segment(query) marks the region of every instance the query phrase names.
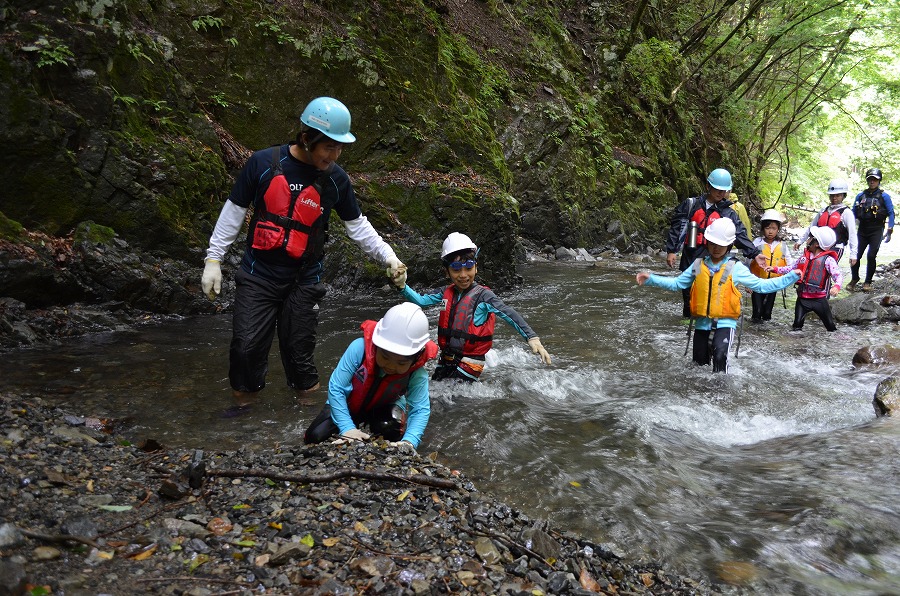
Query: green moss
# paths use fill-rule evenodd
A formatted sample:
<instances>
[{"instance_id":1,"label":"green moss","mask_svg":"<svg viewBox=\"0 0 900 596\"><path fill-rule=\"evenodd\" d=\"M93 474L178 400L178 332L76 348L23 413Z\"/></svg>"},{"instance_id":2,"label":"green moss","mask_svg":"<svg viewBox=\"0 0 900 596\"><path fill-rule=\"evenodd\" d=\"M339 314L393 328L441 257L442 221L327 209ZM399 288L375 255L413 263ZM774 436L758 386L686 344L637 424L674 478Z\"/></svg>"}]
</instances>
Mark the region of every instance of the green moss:
<instances>
[{"instance_id":1,"label":"green moss","mask_svg":"<svg viewBox=\"0 0 900 596\"><path fill-rule=\"evenodd\" d=\"M25 228L18 222L8 218L8 217L0 211L0 239L15 241L19 239Z\"/></svg>"},{"instance_id":2,"label":"green moss","mask_svg":"<svg viewBox=\"0 0 900 596\"><path fill-rule=\"evenodd\" d=\"M112 228L98 224L92 221L85 221L78 224L74 233L74 240L77 242L87 242L93 244L107 244L112 241L116 234Z\"/></svg>"}]
</instances>

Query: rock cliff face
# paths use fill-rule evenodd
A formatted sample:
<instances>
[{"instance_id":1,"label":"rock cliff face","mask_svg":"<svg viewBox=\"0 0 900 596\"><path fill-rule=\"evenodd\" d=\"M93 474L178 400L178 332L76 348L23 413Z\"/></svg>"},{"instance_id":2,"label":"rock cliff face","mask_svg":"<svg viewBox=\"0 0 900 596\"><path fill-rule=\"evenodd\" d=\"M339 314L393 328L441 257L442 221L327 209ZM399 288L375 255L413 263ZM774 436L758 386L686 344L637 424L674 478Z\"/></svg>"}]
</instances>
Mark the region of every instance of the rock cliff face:
<instances>
[{"instance_id":1,"label":"rock cliff face","mask_svg":"<svg viewBox=\"0 0 900 596\"><path fill-rule=\"evenodd\" d=\"M709 118L688 93L678 106L663 101L680 67L670 48L654 40L626 45L618 28L631 17L596 2L579 2L435 0L394 3L346 0L323 2L64 0L0 8L0 171L6 187L0 194L0 235L17 244L19 228L64 237L86 220L110 228L136 252L157 259L176 259L197 267L221 205L247 152L294 138L299 111L313 96L336 96L350 107L357 141L343 153L342 163L354 179L364 212L410 266L412 283L440 282L436 259L441 240L449 231L465 231L483 247L481 269L487 282L500 287L515 281L514 267L529 246L612 247L626 251L658 246L665 213L679 197L698 190L700 177L728 146L727 139L707 139ZM351 288L384 283L381 272L348 243L334 221L327 281Z\"/></svg>"}]
</instances>

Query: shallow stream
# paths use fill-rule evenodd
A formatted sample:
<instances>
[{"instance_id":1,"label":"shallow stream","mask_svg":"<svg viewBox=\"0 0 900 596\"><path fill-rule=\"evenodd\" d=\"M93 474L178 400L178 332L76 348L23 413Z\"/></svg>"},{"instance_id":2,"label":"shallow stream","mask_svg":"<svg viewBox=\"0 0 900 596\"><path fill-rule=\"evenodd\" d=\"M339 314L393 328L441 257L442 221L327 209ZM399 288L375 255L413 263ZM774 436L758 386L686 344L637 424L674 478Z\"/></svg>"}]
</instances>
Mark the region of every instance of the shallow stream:
<instances>
[{"instance_id":1,"label":"shallow stream","mask_svg":"<svg viewBox=\"0 0 900 596\"><path fill-rule=\"evenodd\" d=\"M756 592L782 594L900 594L900 422L875 418L871 401L877 383L894 370L854 371L850 360L859 346L896 342L897 326L841 327L830 335L811 314L801 335L788 333L793 311L777 302L773 321L759 326L744 325L738 357L732 352L727 376L691 366L684 353L687 327L680 317L680 294L635 286L636 265L618 262L604 266L532 264L521 267L524 287L500 295L526 317L554 358L553 366L543 367L524 342L500 322L494 343L500 362L472 387L432 383L432 418L419 452L437 452L442 463L462 469L478 487L558 527L574 530L630 559L654 558L690 575L735 581ZM72 342L60 347L5 354L0 366L3 389L64 404L74 413L132 419L125 433L135 442L151 437L167 446L219 449L298 442L318 408L294 404L274 350L262 405L245 417L224 420L218 414L231 403L226 370L231 317L224 315L190 319ZM395 292L370 297L333 297L323 305L317 361L325 379L365 318L377 318L397 300Z\"/></svg>"}]
</instances>

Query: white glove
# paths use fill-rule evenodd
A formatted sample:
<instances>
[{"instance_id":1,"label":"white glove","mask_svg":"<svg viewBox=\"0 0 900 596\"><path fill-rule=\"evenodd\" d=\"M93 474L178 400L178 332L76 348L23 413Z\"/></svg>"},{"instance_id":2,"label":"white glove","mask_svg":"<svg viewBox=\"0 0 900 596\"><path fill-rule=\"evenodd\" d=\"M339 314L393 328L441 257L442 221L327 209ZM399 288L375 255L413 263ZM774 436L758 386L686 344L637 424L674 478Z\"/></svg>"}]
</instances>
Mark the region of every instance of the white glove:
<instances>
[{"instance_id":1,"label":"white glove","mask_svg":"<svg viewBox=\"0 0 900 596\"><path fill-rule=\"evenodd\" d=\"M360 441L369 439L370 435L362 431L357 428L353 428L348 430L341 434L341 437L345 439L356 440L360 440Z\"/></svg>"},{"instance_id":2,"label":"white glove","mask_svg":"<svg viewBox=\"0 0 900 596\"><path fill-rule=\"evenodd\" d=\"M214 300L220 294L221 290L222 275L221 268L219 261L212 259L206 260L206 262L201 280L202 291L210 300Z\"/></svg>"},{"instance_id":3,"label":"white glove","mask_svg":"<svg viewBox=\"0 0 900 596\"><path fill-rule=\"evenodd\" d=\"M549 354L544 348L541 343L540 339L538 337L534 337L530 339L529 338L528 343L531 348L533 353L539 355L544 364L549 365L552 363L551 358Z\"/></svg>"},{"instance_id":4,"label":"white glove","mask_svg":"<svg viewBox=\"0 0 900 596\"><path fill-rule=\"evenodd\" d=\"M399 451L411 454L417 454L415 447L411 443L407 441L401 440L402 441L390 442L389 441L389 445L396 447Z\"/></svg>"},{"instance_id":5,"label":"white glove","mask_svg":"<svg viewBox=\"0 0 900 596\"><path fill-rule=\"evenodd\" d=\"M407 277L407 266L395 257L392 257L387 260L385 264L387 265L386 273L394 285L400 289L405 288Z\"/></svg>"}]
</instances>

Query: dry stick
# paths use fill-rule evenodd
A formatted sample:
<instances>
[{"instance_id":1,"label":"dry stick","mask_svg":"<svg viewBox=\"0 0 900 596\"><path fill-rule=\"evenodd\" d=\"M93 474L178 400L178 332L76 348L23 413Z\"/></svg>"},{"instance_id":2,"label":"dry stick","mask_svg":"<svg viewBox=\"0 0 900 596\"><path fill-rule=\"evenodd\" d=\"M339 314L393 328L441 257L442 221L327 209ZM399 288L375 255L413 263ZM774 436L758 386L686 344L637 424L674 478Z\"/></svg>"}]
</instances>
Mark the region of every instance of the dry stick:
<instances>
[{"instance_id":1,"label":"dry stick","mask_svg":"<svg viewBox=\"0 0 900 596\"><path fill-rule=\"evenodd\" d=\"M428 556L408 554L399 554L391 553L379 550L364 542L352 536L348 533L344 531L343 535L353 541L360 545L365 549L374 553L387 556L393 558L397 558L407 560L430 560L433 556Z\"/></svg>"},{"instance_id":2,"label":"dry stick","mask_svg":"<svg viewBox=\"0 0 900 596\"><path fill-rule=\"evenodd\" d=\"M21 534L30 538L36 539L48 542L64 542L71 541L80 543L99 549L103 548L97 542L85 537L75 535L53 534L55 535L45 534L22 528L18 529Z\"/></svg>"},{"instance_id":3,"label":"dry stick","mask_svg":"<svg viewBox=\"0 0 900 596\"><path fill-rule=\"evenodd\" d=\"M487 537L493 537L498 539L507 544L507 546L513 546L522 550L534 557L540 560L553 569L554 565L552 564L539 554L525 546L500 533L489 531L482 531L471 528L464 528L458 524L452 524L462 531L466 533L479 535Z\"/></svg>"},{"instance_id":4,"label":"dry stick","mask_svg":"<svg viewBox=\"0 0 900 596\"><path fill-rule=\"evenodd\" d=\"M184 581L202 581L211 583L228 584L232 584L244 587L252 587L252 584L251 584L237 580L221 579L193 576L176 576L174 577L146 578L131 578L135 581L142 582Z\"/></svg>"},{"instance_id":5,"label":"dry stick","mask_svg":"<svg viewBox=\"0 0 900 596\"><path fill-rule=\"evenodd\" d=\"M406 476L363 470L344 469L337 470L329 474L309 475L282 474L258 469L238 470L206 470L206 476L235 478L254 477L259 477L282 481L289 481L302 484L323 483L345 478L356 478L374 480L399 481L439 488L454 489L458 487L453 480L436 478L420 474Z\"/></svg>"},{"instance_id":6,"label":"dry stick","mask_svg":"<svg viewBox=\"0 0 900 596\"><path fill-rule=\"evenodd\" d=\"M123 530L143 522L163 512L183 506L191 502L187 499L182 500L165 506L144 517L109 531L100 534L101 537L106 537L117 533Z\"/></svg>"}]
</instances>

